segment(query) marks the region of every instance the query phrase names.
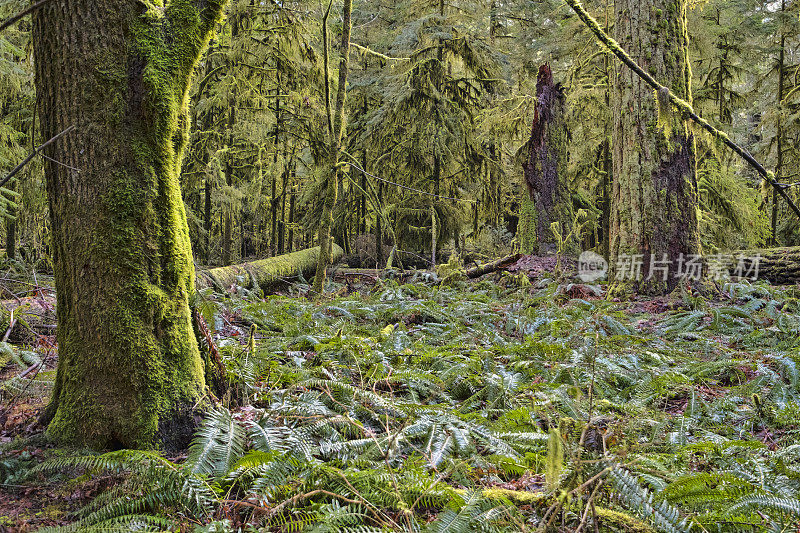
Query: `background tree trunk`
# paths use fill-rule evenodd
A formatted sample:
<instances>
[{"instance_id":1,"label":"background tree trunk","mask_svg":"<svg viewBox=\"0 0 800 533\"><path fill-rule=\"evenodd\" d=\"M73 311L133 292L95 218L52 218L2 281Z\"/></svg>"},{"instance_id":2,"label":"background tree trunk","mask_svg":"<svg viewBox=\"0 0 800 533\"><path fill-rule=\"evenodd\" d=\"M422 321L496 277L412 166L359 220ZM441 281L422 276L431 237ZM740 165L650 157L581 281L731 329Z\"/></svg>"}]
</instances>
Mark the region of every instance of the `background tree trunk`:
<instances>
[{"instance_id":1,"label":"background tree trunk","mask_svg":"<svg viewBox=\"0 0 800 533\"><path fill-rule=\"evenodd\" d=\"M186 215L178 180L182 155L188 139L187 93L191 73L220 15L224 0L170 0L164 9L149 8L135 0L52 0L34 13L33 37L42 138L49 138L73 124L77 129L45 150L46 156L80 169L80 173L45 160L52 233L52 245L57 301L59 362L53 398L43 418L49 424L48 435L60 443L106 448L161 446L169 450L188 444L196 422L193 410L204 394L204 370L191 322L189 297L194 291L194 270Z\"/></svg>"},{"instance_id":2,"label":"background tree trunk","mask_svg":"<svg viewBox=\"0 0 800 533\"><path fill-rule=\"evenodd\" d=\"M611 107L613 111L613 175L611 235L611 261L621 255L641 256L642 266L641 281L636 284L640 291L656 294L670 292L679 282L674 275L680 256L699 254L699 230L696 210L698 199L695 162L695 142L680 114L665 109L659 122L659 107L652 89L634 71L617 63L611 78ZM690 72L685 0L616 0L614 34L620 44L644 70L682 99L691 101ZM665 281L660 270L649 280L651 260L661 262L665 257L672 267ZM621 272L616 272L617 279L621 279Z\"/></svg>"},{"instance_id":3,"label":"background tree trunk","mask_svg":"<svg viewBox=\"0 0 800 533\"><path fill-rule=\"evenodd\" d=\"M535 114L529 146L528 159L524 167L525 182L531 198L535 202L536 221L535 232L536 246L526 245L538 249L539 254L551 254L557 252L556 240L551 228L551 223L560 222L562 234L566 234L571 228L574 217L571 195L566 183L567 157L567 128L564 113L564 96L561 88L554 83L551 68L547 63L540 67L537 80L537 102L535 108ZM569 255L578 255L578 239L573 239L564 251Z\"/></svg>"},{"instance_id":4,"label":"background tree trunk","mask_svg":"<svg viewBox=\"0 0 800 533\"><path fill-rule=\"evenodd\" d=\"M333 211L337 201L339 184L339 172L338 164L345 123L344 112L348 76L350 45L352 0L345 0L343 10L343 28L340 51L341 55L339 71L339 80L335 110L333 114L330 132L330 142L328 158L323 163L326 167L327 190L323 202L323 212L318 237L321 250L313 285L313 290L318 294L323 293L326 276L326 270L330 260L331 240L331 232L333 224ZM326 69L325 76L330 76Z\"/></svg>"}]
</instances>

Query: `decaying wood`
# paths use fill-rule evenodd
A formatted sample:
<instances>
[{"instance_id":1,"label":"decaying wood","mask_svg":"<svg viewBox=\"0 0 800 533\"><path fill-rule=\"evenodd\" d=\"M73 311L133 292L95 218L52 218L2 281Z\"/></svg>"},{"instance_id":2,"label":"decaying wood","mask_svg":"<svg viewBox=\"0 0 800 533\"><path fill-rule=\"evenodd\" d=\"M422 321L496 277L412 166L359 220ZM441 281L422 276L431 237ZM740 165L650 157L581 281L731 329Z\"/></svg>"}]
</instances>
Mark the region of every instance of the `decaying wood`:
<instances>
[{"instance_id":1,"label":"decaying wood","mask_svg":"<svg viewBox=\"0 0 800 533\"><path fill-rule=\"evenodd\" d=\"M574 218L571 194L566 184L568 135L565 114L565 95L560 84L555 83L550 65L546 63L539 67L537 82L535 114L529 142L527 160L523 165L524 181L531 200L535 203L535 216L533 222L536 228L526 228L526 235L522 235L524 242L522 252L546 254L553 253L559 250L551 226L555 222L559 223L562 231L569 231ZM566 253L577 256L580 251L577 247L577 243L571 240L567 245Z\"/></svg>"},{"instance_id":2,"label":"decaying wood","mask_svg":"<svg viewBox=\"0 0 800 533\"><path fill-rule=\"evenodd\" d=\"M512 254L483 265L466 270L465 274L468 278L473 279L508 267L516 263L522 256L521 254Z\"/></svg>"},{"instance_id":3,"label":"decaying wood","mask_svg":"<svg viewBox=\"0 0 800 533\"><path fill-rule=\"evenodd\" d=\"M315 247L275 257L242 264L211 269L198 272L196 285L198 289L213 287L217 290L225 292L235 285L251 287L258 287L264 290L268 290L281 282L292 280L302 275L308 279L315 273L320 252L320 246ZM332 244L330 252L330 264L337 262L343 255L343 249L336 244Z\"/></svg>"}]
</instances>

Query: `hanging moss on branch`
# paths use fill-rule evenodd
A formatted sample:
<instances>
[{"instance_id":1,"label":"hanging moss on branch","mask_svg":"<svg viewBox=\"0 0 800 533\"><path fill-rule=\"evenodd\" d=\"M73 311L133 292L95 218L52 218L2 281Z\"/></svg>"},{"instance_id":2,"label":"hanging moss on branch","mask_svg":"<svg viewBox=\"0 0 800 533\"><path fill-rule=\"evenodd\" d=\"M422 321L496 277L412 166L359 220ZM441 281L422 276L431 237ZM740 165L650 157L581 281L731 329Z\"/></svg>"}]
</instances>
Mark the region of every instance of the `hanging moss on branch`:
<instances>
[{"instance_id":1,"label":"hanging moss on branch","mask_svg":"<svg viewBox=\"0 0 800 533\"><path fill-rule=\"evenodd\" d=\"M315 273L319 259L320 246L274 257L242 264L222 267L198 272L196 285L198 289L213 287L217 290L224 292L236 285L258 287L266 291L280 283L297 278L301 275L308 278ZM343 255L343 249L335 244L331 244L329 260L329 264L333 264L340 260Z\"/></svg>"},{"instance_id":2,"label":"hanging moss on branch","mask_svg":"<svg viewBox=\"0 0 800 533\"><path fill-rule=\"evenodd\" d=\"M779 185L773 172L768 171L746 150L730 139L728 135L712 126L708 121L697 115L690 103L680 98L641 68L631 56L611 37L603 30L599 24L585 9L579 0L564 0L605 46L623 63L633 71L659 94L661 98L667 98L671 104L687 118L690 119L713 137L727 146L740 156L766 180L786 201L795 214L800 218L800 209L793 201L784 188Z\"/></svg>"}]
</instances>

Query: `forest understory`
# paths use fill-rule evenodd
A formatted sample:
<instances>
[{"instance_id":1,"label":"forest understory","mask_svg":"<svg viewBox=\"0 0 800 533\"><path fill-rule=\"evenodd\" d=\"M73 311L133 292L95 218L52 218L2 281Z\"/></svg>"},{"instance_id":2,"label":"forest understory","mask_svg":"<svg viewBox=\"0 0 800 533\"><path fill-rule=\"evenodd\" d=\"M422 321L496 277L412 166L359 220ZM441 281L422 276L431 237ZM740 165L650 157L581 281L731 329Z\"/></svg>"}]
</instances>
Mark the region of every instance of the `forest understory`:
<instances>
[{"instance_id":1,"label":"forest understory","mask_svg":"<svg viewBox=\"0 0 800 533\"><path fill-rule=\"evenodd\" d=\"M0 0L0 454L0 532L273 532L800 533L800 2L785 0Z\"/></svg>"},{"instance_id":2,"label":"forest understory","mask_svg":"<svg viewBox=\"0 0 800 533\"><path fill-rule=\"evenodd\" d=\"M449 272L417 272L400 280L344 270L333 273L325 300L307 298L311 286L299 280L270 296L238 285L223 295L206 288L198 305L208 327L212 354L219 354L216 407L208 409L186 455L164 457L156 452L121 450L103 454L54 447L45 441L36 417L47 400L57 362L52 334L54 294L46 278L14 286L17 296L2 303L16 312L2 326L14 344L0 344L2 368L0 531L46 531L538 531L796 531L800 514L800 373L797 356L800 307L798 288L745 282L719 283L704 296L680 288L664 298L610 297L608 285L584 284L553 268L555 261L524 257L519 272L498 272L469 283Z\"/></svg>"}]
</instances>

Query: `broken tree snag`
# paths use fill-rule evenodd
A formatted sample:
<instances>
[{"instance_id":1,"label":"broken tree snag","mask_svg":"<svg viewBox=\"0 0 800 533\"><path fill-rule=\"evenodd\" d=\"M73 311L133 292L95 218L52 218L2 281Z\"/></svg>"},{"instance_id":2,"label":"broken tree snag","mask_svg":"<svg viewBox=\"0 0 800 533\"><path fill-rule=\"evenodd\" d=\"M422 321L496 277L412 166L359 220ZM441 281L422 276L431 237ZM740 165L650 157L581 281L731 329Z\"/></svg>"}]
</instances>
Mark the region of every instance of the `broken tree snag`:
<instances>
[{"instance_id":1,"label":"broken tree snag","mask_svg":"<svg viewBox=\"0 0 800 533\"><path fill-rule=\"evenodd\" d=\"M513 254L483 265L466 270L465 275L466 273L467 278L472 279L477 278L490 273L507 268L515 264L523 256L520 254Z\"/></svg>"},{"instance_id":2,"label":"broken tree snag","mask_svg":"<svg viewBox=\"0 0 800 533\"><path fill-rule=\"evenodd\" d=\"M541 254L552 254L558 251L555 237L551 228L554 222L559 222L562 235L570 230L574 216L571 195L566 184L568 134L565 119L565 98L560 84L555 84L549 63L539 67L536 95L535 115L528 147L528 156L524 166L524 179L535 209L527 209L524 214L529 218L535 217L535 245L530 242L534 236L531 230L532 220L523 220L523 226L528 227L528 236L525 240L524 247L533 249ZM570 255L578 253L577 240L573 240L564 251Z\"/></svg>"},{"instance_id":3,"label":"broken tree snag","mask_svg":"<svg viewBox=\"0 0 800 533\"><path fill-rule=\"evenodd\" d=\"M270 258L237 265L226 266L198 272L196 285L198 289L213 287L218 291L225 292L235 285L244 285L252 287L258 287L266 291L282 282L296 278L302 274L305 278L309 278L315 273L320 252L320 246ZM343 255L342 248L332 243L330 251L330 265L339 261Z\"/></svg>"}]
</instances>

